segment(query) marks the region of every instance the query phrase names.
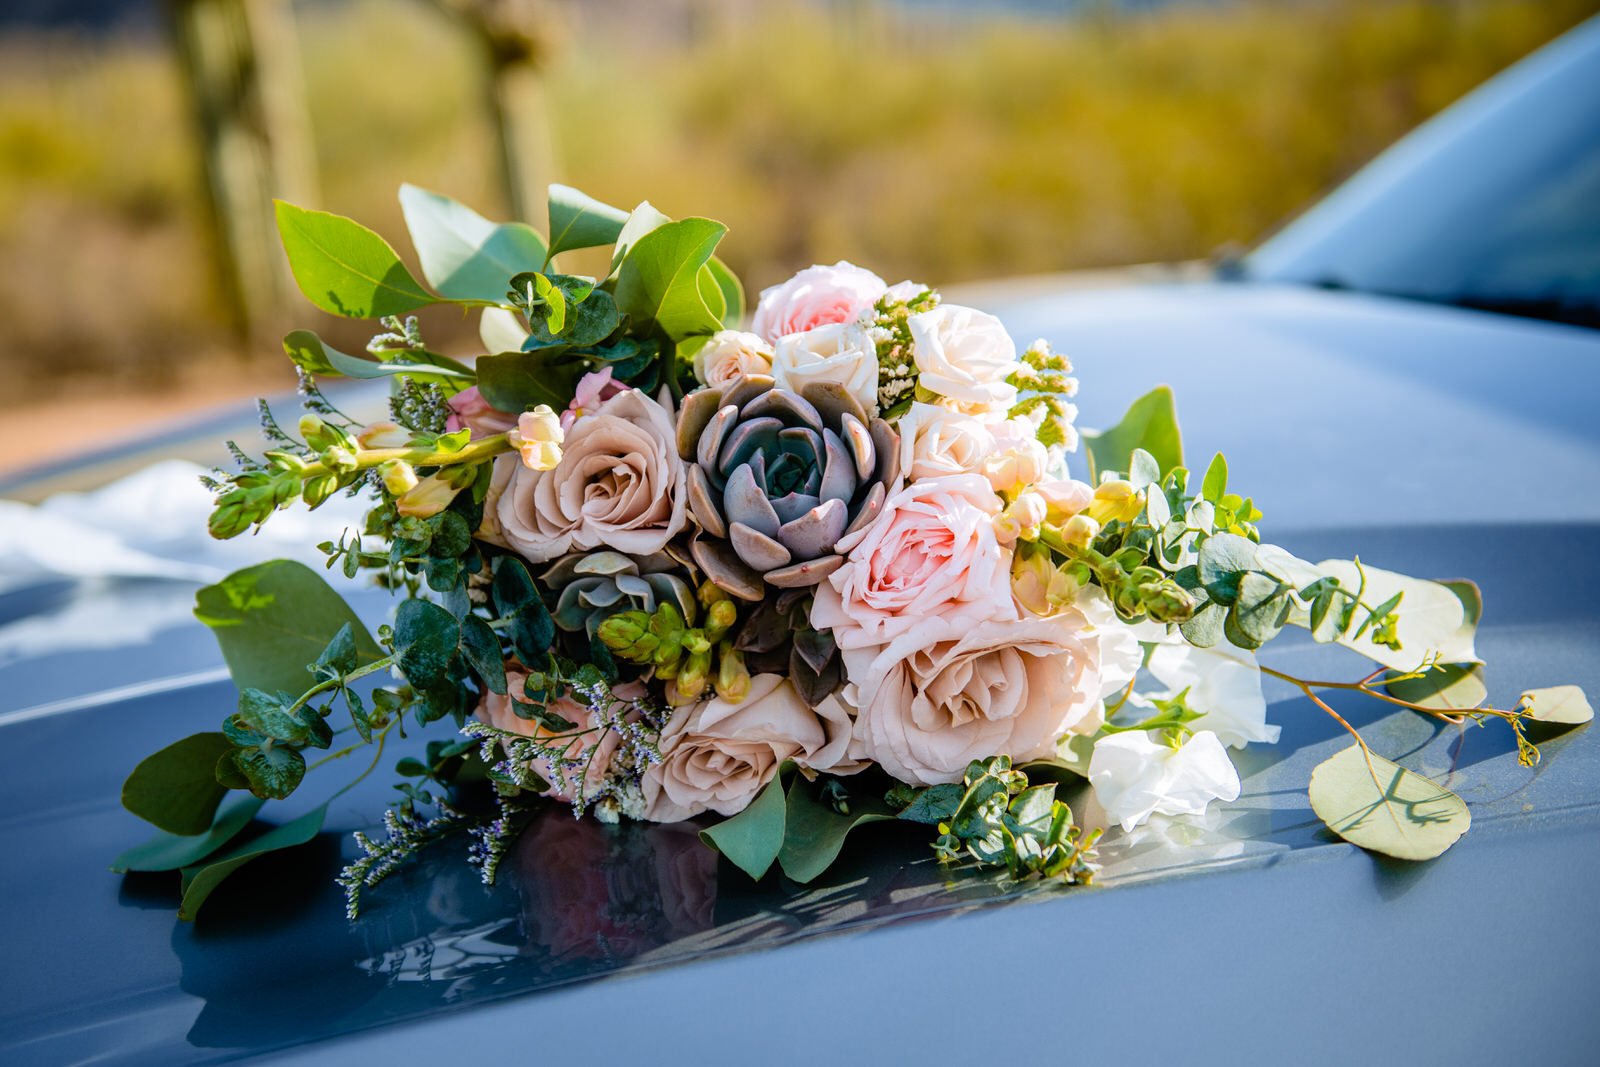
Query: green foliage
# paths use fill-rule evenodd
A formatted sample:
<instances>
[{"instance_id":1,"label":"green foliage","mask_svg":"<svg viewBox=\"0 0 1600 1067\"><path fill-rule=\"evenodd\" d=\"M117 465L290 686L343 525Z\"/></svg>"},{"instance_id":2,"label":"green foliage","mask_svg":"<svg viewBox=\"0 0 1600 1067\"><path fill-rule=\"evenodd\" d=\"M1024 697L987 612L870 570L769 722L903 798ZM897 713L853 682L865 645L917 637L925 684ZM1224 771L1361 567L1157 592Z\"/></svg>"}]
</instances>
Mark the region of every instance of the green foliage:
<instances>
[{"instance_id":1,"label":"green foliage","mask_svg":"<svg viewBox=\"0 0 1600 1067\"><path fill-rule=\"evenodd\" d=\"M1521 695L1520 702L1525 708L1526 717L1542 723L1567 726L1584 724L1593 720L1594 712L1582 689L1572 684L1524 691Z\"/></svg>"},{"instance_id":2,"label":"green foliage","mask_svg":"<svg viewBox=\"0 0 1600 1067\"><path fill-rule=\"evenodd\" d=\"M324 804L233 849L213 857L202 865L183 868L182 892L179 919L193 921L212 892L228 877L244 865L265 854L302 845L312 840L321 829L328 807Z\"/></svg>"},{"instance_id":3,"label":"green foliage","mask_svg":"<svg viewBox=\"0 0 1600 1067\"><path fill-rule=\"evenodd\" d=\"M1452 791L1355 744L1320 764L1312 773L1309 790L1310 804L1318 816L1340 837L1367 850L1405 860L1431 860L1446 851L1470 827L1471 817L1467 805Z\"/></svg>"},{"instance_id":4,"label":"green foliage","mask_svg":"<svg viewBox=\"0 0 1600 1067\"><path fill-rule=\"evenodd\" d=\"M226 791L216 778L215 769L220 758L230 751L231 745L222 733L205 732L191 735L166 747L140 761L122 787L121 798L124 808L161 829L175 835L196 835L205 833L211 826L216 810Z\"/></svg>"},{"instance_id":5,"label":"green foliage","mask_svg":"<svg viewBox=\"0 0 1600 1067\"><path fill-rule=\"evenodd\" d=\"M295 364L311 374L321 376L335 375L355 379L373 379L405 374L424 379L445 379L471 382L476 377L472 372L434 364L403 360L379 361L346 354L329 346L311 330L295 330L286 335L283 342L284 350Z\"/></svg>"},{"instance_id":6,"label":"green foliage","mask_svg":"<svg viewBox=\"0 0 1600 1067\"><path fill-rule=\"evenodd\" d=\"M408 230L428 283L446 298L464 302L497 304L503 301L508 282L515 275L542 268L547 252L544 239L525 223L493 223L466 206L445 196L405 183L400 190L399 197Z\"/></svg>"},{"instance_id":7,"label":"green foliage","mask_svg":"<svg viewBox=\"0 0 1600 1067\"><path fill-rule=\"evenodd\" d=\"M702 831L699 837L710 847L719 852L755 880L762 878L778 858L785 842L787 800L782 783L782 776L778 774L742 812Z\"/></svg>"},{"instance_id":8,"label":"green foliage","mask_svg":"<svg viewBox=\"0 0 1600 1067\"><path fill-rule=\"evenodd\" d=\"M485 400L497 409L509 412L522 412L543 404L558 412L565 409L583 372L582 364L555 358L548 352L538 351L487 355L477 360L478 387Z\"/></svg>"},{"instance_id":9,"label":"green foliage","mask_svg":"<svg viewBox=\"0 0 1600 1067\"><path fill-rule=\"evenodd\" d=\"M1437 665L1421 673L1394 676L1384 683L1389 694L1405 701L1451 713L1467 711L1481 706L1488 699L1488 691L1483 681L1481 665L1452 663Z\"/></svg>"},{"instance_id":10,"label":"green foliage","mask_svg":"<svg viewBox=\"0 0 1600 1067\"><path fill-rule=\"evenodd\" d=\"M282 201L276 201L279 232L296 282L309 300L324 311L345 317L370 318L402 314L437 302L409 273L391 246L377 234L345 216L304 209Z\"/></svg>"},{"instance_id":11,"label":"green foliage","mask_svg":"<svg viewBox=\"0 0 1600 1067\"><path fill-rule=\"evenodd\" d=\"M1328 560L1315 565L1318 572L1337 580L1343 589L1361 589L1361 603L1374 606L1363 614L1362 623L1353 632L1341 633L1338 642L1391 669L1408 672L1428 663L1478 663L1474 640L1476 614L1481 613L1481 600L1474 603L1462 598L1475 596L1475 586L1469 594L1439 583L1414 578L1362 564L1357 561ZM1393 618L1382 618L1403 605Z\"/></svg>"},{"instance_id":12,"label":"green foliage","mask_svg":"<svg viewBox=\"0 0 1600 1067\"><path fill-rule=\"evenodd\" d=\"M303 755L296 749L283 744L234 748L223 757L242 778L253 795L266 799L282 799L292 794L304 778L307 768Z\"/></svg>"},{"instance_id":13,"label":"green foliage","mask_svg":"<svg viewBox=\"0 0 1600 1067\"><path fill-rule=\"evenodd\" d=\"M712 333L721 328L720 316L707 305L706 292L700 283L701 273L727 229L723 224L702 218L689 218L661 224L637 239L626 253L617 271L616 300L621 311L632 317L636 328L653 328L676 342L692 335ZM715 284L711 291L721 293Z\"/></svg>"},{"instance_id":14,"label":"green foliage","mask_svg":"<svg viewBox=\"0 0 1600 1067\"><path fill-rule=\"evenodd\" d=\"M550 275L519 275L512 283L517 302L529 311L530 335L524 346L528 350L556 346L579 347L598 345L615 333L621 321L615 300L609 292L596 288L590 279L558 274Z\"/></svg>"},{"instance_id":15,"label":"green foliage","mask_svg":"<svg viewBox=\"0 0 1600 1067\"><path fill-rule=\"evenodd\" d=\"M509 622L508 635L514 648L524 664L531 667L544 663L555 636L555 624L525 564L515 557L507 556L498 560L491 586L491 600L497 617Z\"/></svg>"},{"instance_id":16,"label":"green foliage","mask_svg":"<svg viewBox=\"0 0 1600 1067\"><path fill-rule=\"evenodd\" d=\"M427 688L446 682L461 639L461 627L455 617L439 605L423 599L409 598L401 602L397 612L394 633L394 647L399 656L399 664L408 681L419 687Z\"/></svg>"},{"instance_id":17,"label":"green foliage","mask_svg":"<svg viewBox=\"0 0 1600 1067\"><path fill-rule=\"evenodd\" d=\"M595 200L577 189L565 185L553 184L549 188L549 255L553 257L567 251L609 245L617 240L628 217L626 212Z\"/></svg>"},{"instance_id":18,"label":"green foliage","mask_svg":"<svg viewBox=\"0 0 1600 1067\"><path fill-rule=\"evenodd\" d=\"M703 277L709 276L720 294L723 308L720 317L722 325L729 328L736 328L742 321L745 311L746 300L743 285L738 276L716 256L712 256L707 262L703 272Z\"/></svg>"},{"instance_id":19,"label":"green foliage","mask_svg":"<svg viewBox=\"0 0 1600 1067\"><path fill-rule=\"evenodd\" d=\"M306 665L314 663L343 626L351 626L358 662L365 664L382 657L382 651L353 611L317 572L293 560L276 560L238 570L218 583L197 591L195 616L212 629L235 683L240 689L300 693L310 684Z\"/></svg>"},{"instance_id":20,"label":"green foliage","mask_svg":"<svg viewBox=\"0 0 1600 1067\"><path fill-rule=\"evenodd\" d=\"M252 795L235 795L222 802L210 827L199 835L178 835L162 832L143 843L120 854L111 864L113 873L163 871L174 870L197 863L213 853L233 839L253 818L265 801Z\"/></svg>"},{"instance_id":21,"label":"green foliage","mask_svg":"<svg viewBox=\"0 0 1600 1067\"><path fill-rule=\"evenodd\" d=\"M1013 768L1008 757L998 756L969 764L963 779L965 790L952 815L938 825L940 836L933 848L946 863L967 857L985 867L1004 866L1011 878L1041 877L1058 879L1069 884L1088 884L1093 878L1093 847L1100 831L1086 832L1073 824L1070 808L1055 798L1056 784L1030 785L1027 774Z\"/></svg>"},{"instance_id":22,"label":"green foliage","mask_svg":"<svg viewBox=\"0 0 1600 1067\"><path fill-rule=\"evenodd\" d=\"M796 882L808 883L826 871L838 856L848 835L857 827L875 822L895 820L896 814L888 804L871 797L851 797L843 811L818 799L811 784L797 773L788 790L785 812L783 840L777 859L785 875Z\"/></svg>"},{"instance_id":23,"label":"green foliage","mask_svg":"<svg viewBox=\"0 0 1600 1067\"><path fill-rule=\"evenodd\" d=\"M1087 442L1092 480L1097 481L1101 471L1128 471L1134 449L1143 449L1155 458L1163 474L1183 465L1183 450L1172 390L1166 386L1160 386L1135 401L1116 426L1104 431L1082 430L1082 437Z\"/></svg>"}]
</instances>

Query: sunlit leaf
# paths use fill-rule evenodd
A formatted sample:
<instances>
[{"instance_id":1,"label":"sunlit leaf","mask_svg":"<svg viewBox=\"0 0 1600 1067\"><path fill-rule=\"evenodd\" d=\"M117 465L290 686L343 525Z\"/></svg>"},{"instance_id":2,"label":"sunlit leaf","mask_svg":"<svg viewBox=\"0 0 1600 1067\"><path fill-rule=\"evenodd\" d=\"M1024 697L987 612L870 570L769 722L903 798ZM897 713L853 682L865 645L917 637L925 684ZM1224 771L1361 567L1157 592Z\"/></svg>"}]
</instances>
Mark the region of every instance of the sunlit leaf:
<instances>
[{"instance_id":1,"label":"sunlit leaf","mask_svg":"<svg viewBox=\"0 0 1600 1067\"><path fill-rule=\"evenodd\" d=\"M1528 707L1528 717L1543 723L1566 725L1579 725L1593 720L1593 710L1582 689L1571 684L1525 691L1521 696L1521 702Z\"/></svg>"},{"instance_id":2,"label":"sunlit leaf","mask_svg":"<svg viewBox=\"0 0 1600 1067\"><path fill-rule=\"evenodd\" d=\"M1141 447L1156 459L1163 474L1183 464L1183 450L1172 390L1166 386L1160 386L1133 402L1118 425L1104 431L1082 430L1082 436L1088 447L1092 480L1097 480L1101 471L1129 471L1133 450Z\"/></svg>"},{"instance_id":3,"label":"sunlit leaf","mask_svg":"<svg viewBox=\"0 0 1600 1067\"><path fill-rule=\"evenodd\" d=\"M1308 795L1313 809L1332 831L1352 844L1402 860L1428 860L1440 855L1468 830L1471 820L1469 809L1459 796L1437 783L1377 755L1364 753L1360 746L1351 746L1319 765L1312 773Z\"/></svg>"},{"instance_id":4,"label":"sunlit leaf","mask_svg":"<svg viewBox=\"0 0 1600 1067\"><path fill-rule=\"evenodd\" d=\"M411 275L391 246L377 234L347 217L298 207L283 201L276 201L277 226L297 284L310 301L322 310L345 317L366 318L400 315L437 302Z\"/></svg>"}]
</instances>

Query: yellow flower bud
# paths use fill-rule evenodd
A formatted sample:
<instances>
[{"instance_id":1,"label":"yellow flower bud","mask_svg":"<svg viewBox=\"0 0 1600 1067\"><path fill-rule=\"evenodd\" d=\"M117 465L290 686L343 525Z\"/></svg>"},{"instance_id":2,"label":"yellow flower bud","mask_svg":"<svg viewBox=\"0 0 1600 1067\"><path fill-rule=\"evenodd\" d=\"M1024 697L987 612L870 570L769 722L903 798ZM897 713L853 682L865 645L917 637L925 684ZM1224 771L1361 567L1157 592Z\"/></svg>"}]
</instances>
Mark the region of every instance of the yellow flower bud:
<instances>
[{"instance_id":1,"label":"yellow flower bud","mask_svg":"<svg viewBox=\"0 0 1600 1067\"><path fill-rule=\"evenodd\" d=\"M445 473L436 473L418 481L416 485L396 500L396 507L401 515L427 519L445 510L461 490Z\"/></svg>"},{"instance_id":2,"label":"yellow flower bud","mask_svg":"<svg viewBox=\"0 0 1600 1067\"><path fill-rule=\"evenodd\" d=\"M1033 614L1044 616L1052 614L1054 607L1047 598L1047 590L1051 580L1056 573L1048 551L1025 545L1020 546L1013 558L1011 572L1012 589L1014 597L1021 606Z\"/></svg>"},{"instance_id":3,"label":"yellow flower bud","mask_svg":"<svg viewBox=\"0 0 1600 1067\"><path fill-rule=\"evenodd\" d=\"M547 405L540 405L531 411L524 412L519 416L517 426L508 432L508 440L519 452L525 467L535 471L547 471L556 467L561 459L564 434L557 414Z\"/></svg>"},{"instance_id":4,"label":"yellow flower bud","mask_svg":"<svg viewBox=\"0 0 1600 1067\"><path fill-rule=\"evenodd\" d=\"M1088 509L1088 515L1103 524L1114 521L1131 522L1142 512L1144 503L1142 497L1128 481L1114 479L1102 483L1095 488L1093 500Z\"/></svg>"},{"instance_id":5,"label":"yellow flower bud","mask_svg":"<svg viewBox=\"0 0 1600 1067\"><path fill-rule=\"evenodd\" d=\"M407 461L395 459L387 461L380 465L379 470L385 489L392 495L399 497L418 487L418 478L413 467Z\"/></svg>"},{"instance_id":6,"label":"yellow flower bud","mask_svg":"<svg viewBox=\"0 0 1600 1067\"><path fill-rule=\"evenodd\" d=\"M1100 523L1087 514L1081 513L1072 517L1062 528L1063 539L1070 545L1080 548L1086 548L1100 532Z\"/></svg>"}]
</instances>

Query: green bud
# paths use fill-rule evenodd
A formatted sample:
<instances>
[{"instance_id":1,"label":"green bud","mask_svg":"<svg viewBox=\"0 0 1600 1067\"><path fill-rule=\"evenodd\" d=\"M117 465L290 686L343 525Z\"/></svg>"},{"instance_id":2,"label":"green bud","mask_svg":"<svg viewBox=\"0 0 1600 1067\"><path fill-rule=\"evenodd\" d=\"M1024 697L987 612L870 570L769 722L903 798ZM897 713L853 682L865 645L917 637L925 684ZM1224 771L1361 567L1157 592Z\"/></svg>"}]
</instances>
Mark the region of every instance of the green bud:
<instances>
[{"instance_id":1,"label":"green bud","mask_svg":"<svg viewBox=\"0 0 1600 1067\"><path fill-rule=\"evenodd\" d=\"M751 683L751 677L745 665L742 653L732 648L731 642L724 642L719 649L719 660L717 672L713 683L717 694L725 700L736 703L742 700L748 694Z\"/></svg>"},{"instance_id":2,"label":"green bud","mask_svg":"<svg viewBox=\"0 0 1600 1067\"><path fill-rule=\"evenodd\" d=\"M321 462L331 470L342 473L352 472L358 469L359 464L355 453L351 450L342 446L336 445L327 448L320 453Z\"/></svg>"},{"instance_id":3,"label":"green bud","mask_svg":"<svg viewBox=\"0 0 1600 1067\"><path fill-rule=\"evenodd\" d=\"M215 539L224 540L237 536L247 530L254 521L250 509L247 505L249 495L239 490L234 490L224 495L208 520L208 531Z\"/></svg>"},{"instance_id":4,"label":"green bud","mask_svg":"<svg viewBox=\"0 0 1600 1067\"><path fill-rule=\"evenodd\" d=\"M711 651L708 645L704 650L692 653L684 662L677 676L677 686L682 695L698 697L706 688L711 668Z\"/></svg>"},{"instance_id":5,"label":"green bud","mask_svg":"<svg viewBox=\"0 0 1600 1067\"><path fill-rule=\"evenodd\" d=\"M396 459L387 461L380 465L379 470L386 491L395 496L401 496L418 486L418 478L411 464L403 460Z\"/></svg>"},{"instance_id":6,"label":"green bud","mask_svg":"<svg viewBox=\"0 0 1600 1067\"><path fill-rule=\"evenodd\" d=\"M322 503L339 488L339 480L336 475L328 474L309 479L304 482L301 492L301 498L308 506L315 507Z\"/></svg>"},{"instance_id":7,"label":"green bud","mask_svg":"<svg viewBox=\"0 0 1600 1067\"><path fill-rule=\"evenodd\" d=\"M301 416L298 426L299 432L313 451L320 452L335 444L337 440L334 429L319 416L308 412Z\"/></svg>"},{"instance_id":8,"label":"green bud","mask_svg":"<svg viewBox=\"0 0 1600 1067\"><path fill-rule=\"evenodd\" d=\"M1170 579L1164 578L1158 581L1141 583L1138 587L1138 593L1145 612L1155 621L1165 623L1182 623L1188 621L1195 614L1196 606L1193 596Z\"/></svg>"},{"instance_id":9,"label":"green bud","mask_svg":"<svg viewBox=\"0 0 1600 1067\"><path fill-rule=\"evenodd\" d=\"M633 654L635 647L646 634L649 618L644 612L635 610L618 613L601 622L597 629L597 636L608 649L622 658L638 662Z\"/></svg>"},{"instance_id":10,"label":"green bud","mask_svg":"<svg viewBox=\"0 0 1600 1067\"><path fill-rule=\"evenodd\" d=\"M709 607L705 630L707 637L713 641L718 640L731 629L737 619L737 609L731 598L713 602Z\"/></svg>"}]
</instances>

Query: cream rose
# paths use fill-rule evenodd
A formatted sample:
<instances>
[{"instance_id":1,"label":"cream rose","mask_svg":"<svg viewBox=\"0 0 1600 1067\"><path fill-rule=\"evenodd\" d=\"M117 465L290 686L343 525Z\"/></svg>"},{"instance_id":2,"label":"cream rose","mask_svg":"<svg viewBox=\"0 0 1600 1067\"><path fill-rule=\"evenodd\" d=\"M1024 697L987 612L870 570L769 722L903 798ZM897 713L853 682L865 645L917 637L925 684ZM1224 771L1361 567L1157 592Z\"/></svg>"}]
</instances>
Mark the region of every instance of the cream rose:
<instances>
[{"instance_id":1,"label":"cream rose","mask_svg":"<svg viewBox=\"0 0 1600 1067\"><path fill-rule=\"evenodd\" d=\"M838 550L847 554L845 562L819 585L811 612L813 626L829 629L841 649L877 647L936 621L966 627L988 619L1018 618L1008 582L1010 560L996 539L993 522L1000 503L984 479L974 474L917 481L888 498L880 514L866 528L839 541Z\"/></svg>"},{"instance_id":2,"label":"cream rose","mask_svg":"<svg viewBox=\"0 0 1600 1067\"><path fill-rule=\"evenodd\" d=\"M547 561L571 551L605 547L638 557L660 551L685 525L685 469L677 451L672 414L638 390L630 389L603 402L594 412L577 421L563 443L560 460L553 469L541 471L518 465L497 504L500 534L508 546L533 562Z\"/></svg>"},{"instance_id":3,"label":"cream rose","mask_svg":"<svg viewBox=\"0 0 1600 1067\"><path fill-rule=\"evenodd\" d=\"M485 692L480 700L474 717L498 729L537 739L550 739L553 735L536 721L517 716L512 697L521 698L527 678L525 671L507 668L507 695ZM620 734L609 729L598 741L593 758L587 760L581 776L568 768L566 776L568 787L576 785L581 777L583 796L587 797L601 788L609 772L612 759L621 744ZM569 697L564 696L548 704L548 710L574 723L577 731L594 730L596 725L592 710ZM553 785L547 795L566 802L574 800L571 790L561 788L562 776L545 759L532 761L531 769ZM597 740L591 732L573 738L568 742L567 755L575 761ZM646 695L643 686L636 682L618 685L612 694L622 700L635 700Z\"/></svg>"},{"instance_id":4,"label":"cream rose","mask_svg":"<svg viewBox=\"0 0 1600 1067\"><path fill-rule=\"evenodd\" d=\"M773 777L786 759L813 770L851 769L845 755L850 742L849 718L837 703L824 715L809 708L786 678L771 673L753 676L749 693L737 704L718 698L678 709L661 732L659 747L662 759L645 770L642 781L646 818L658 822L676 822L710 810L729 817L742 811Z\"/></svg>"},{"instance_id":5,"label":"cream rose","mask_svg":"<svg viewBox=\"0 0 1600 1067\"><path fill-rule=\"evenodd\" d=\"M783 283L763 290L752 323L752 331L772 343L789 334L804 332L825 324L852 323L861 318L887 290L886 283L873 273L843 260L831 266L817 265L804 269Z\"/></svg>"},{"instance_id":6,"label":"cream rose","mask_svg":"<svg viewBox=\"0 0 1600 1067\"><path fill-rule=\"evenodd\" d=\"M776 342L771 373L779 387L798 392L805 385L817 382L841 384L869 413L876 413L879 366L875 342L864 328L853 322L822 325L802 333L787 335Z\"/></svg>"},{"instance_id":7,"label":"cream rose","mask_svg":"<svg viewBox=\"0 0 1600 1067\"><path fill-rule=\"evenodd\" d=\"M900 471L908 481L962 474L983 473L996 447L996 440L988 425L978 418L939 405L915 402L898 423L901 454Z\"/></svg>"},{"instance_id":8,"label":"cream rose","mask_svg":"<svg viewBox=\"0 0 1600 1067\"><path fill-rule=\"evenodd\" d=\"M1047 619L991 620L970 627L932 619L879 650L844 650L843 657L850 682L844 695L857 706L856 733L863 754L897 779L917 786L959 781L970 761L1002 753L1018 761L1049 756L1061 734L1091 723L1100 695L1098 643L1081 616L1071 610Z\"/></svg>"},{"instance_id":9,"label":"cream rose","mask_svg":"<svg viewBox=\"0 0 1600 1067\"><path fill-rule=\"evenodd\" d=\"M724 330L716 332L694 355L694 372L698 381L707 386L720 388L727 385L736 378L750 374L770 374L772 370L773 349L760 335L743 331Z\"/></svg>"},{"instance_id":10,"label":"cream rose","mask_svg":"<svg viewBox=\"0 0 1600 1067\"><path fill-rule=\"evenodd\" d=\"M999 321L992 315L960 305L944 304L909 317L907 323L913 342L913 357L919 373L919 385L943 397L966 413L992 416L1004 413L1015 401L1018 390L1005 379L1019 369L1015 344Z\"/></svg>"}]
</instances>

